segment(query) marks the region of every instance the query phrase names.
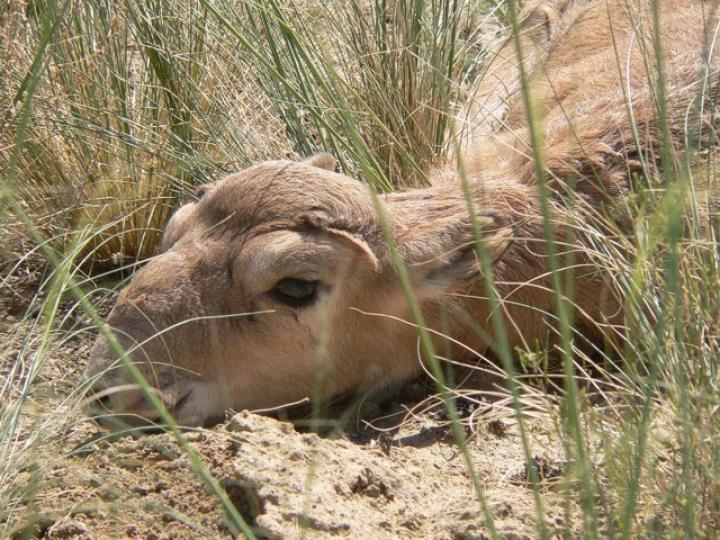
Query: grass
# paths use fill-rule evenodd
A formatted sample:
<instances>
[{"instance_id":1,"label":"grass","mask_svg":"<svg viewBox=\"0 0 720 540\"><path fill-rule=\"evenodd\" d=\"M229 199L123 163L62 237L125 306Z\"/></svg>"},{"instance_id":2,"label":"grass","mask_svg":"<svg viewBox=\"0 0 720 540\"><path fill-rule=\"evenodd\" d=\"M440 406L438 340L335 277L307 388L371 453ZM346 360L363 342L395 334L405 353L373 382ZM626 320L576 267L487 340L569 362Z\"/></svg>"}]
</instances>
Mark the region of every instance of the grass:
<instances>
[{"instance_id":1,"label":"grass","mask_svg":"<svg viewBox=\"0 0 720 540\"><path fill-rule=\"evenodd\" d=\"M22 297L22 272L43 269L41 284L17 311L26 335L7 335L19 350L8 352L0 368L0 530L5 537L27 504L44 490L40 472L59 462L43 454L43 447L61 441L77 416L84 389L79 374L46 411L34 404L46 393L55 351L74 336L96 331L102 321L98 313L108 295L103 280L125 278L154 251L171 210L201 184L256 161L286 155L299 158L324 149L336 155L344 172L384 192L427 184L430 169L449 160L463 135L454 133L451 118L482 71L488 37L477 33L492 16L518 34L516 2L423 1L336 2L331 10L318 3L188 1L92 2L16 2L0 7L0 71L9 83L0 88L0 163L4 172L0 205L4 244L12 247L3 259L3 296ZM541 154L540 112L534 110L526 73L521 75L549 244L562 369L551 370L553 351L543 346L512 355L499 312L493 323L512 412L540 409L557 423L567 464L558 491L568 504L579 499L579 527L584 537L717 537L720 512L720 362L720 253L713 204L718 198L712 157L702 160L715 137L709 109L691 115L682 149L670 139L661 36L656 32L654 42L644 44L656 69L654 84L662 137L658 155L639 156L644 165L623 205L633 220L631 231L617 230L607 216L594 212L578 225L589 250L626 300L627 321L622 336L606 349L587 347L572 318L572 264L556 241L549 214L550 195ZM498 536L467 446L452 390L406 276L402 279L425 358L469 472L490 536ZM168 416L164 420L211 494L225 506L232 527L253 536L249 526ZM536 468L528 467L536 507L538 536L549 536L543 519L545 488ZM499 303L480 229L475 222L475 235L490 302ZM519 414L525 461L532 465L532 435ZM713 91L709 68L697 104ZM404 266L391 248L401 279ZM663 164L658 176L648 162ZM650 24L659 25L657 5Z\"/></svg>"}]
</instances>

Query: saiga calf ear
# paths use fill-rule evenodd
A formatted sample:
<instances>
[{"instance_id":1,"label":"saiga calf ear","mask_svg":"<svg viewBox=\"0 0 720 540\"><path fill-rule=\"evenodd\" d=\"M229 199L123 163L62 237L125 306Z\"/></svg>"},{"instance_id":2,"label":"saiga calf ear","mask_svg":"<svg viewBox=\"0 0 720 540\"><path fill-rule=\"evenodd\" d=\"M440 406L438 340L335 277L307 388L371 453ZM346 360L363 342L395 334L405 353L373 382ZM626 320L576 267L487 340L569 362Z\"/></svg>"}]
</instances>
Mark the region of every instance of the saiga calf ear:
<instances>
[{"instance_id":1,"label":"saiga calf ear","mask_svg":"<svg viewBox=\"0 0 720 540\"><path fill-rule=\"evenodd\" d=\"M434 227L405 232L398 240L398 247L415 285L416 291L420 296L433 296L447 291L459 289L467 286L480 277L482 266L478 258L476 240L469 217L462 218L438 224ZM478 213L477 220L481 242L481 249L485 249L493 262L500 258L509 246L513 235L512 224L493 211Z\"/></svg>"}]
</instances>

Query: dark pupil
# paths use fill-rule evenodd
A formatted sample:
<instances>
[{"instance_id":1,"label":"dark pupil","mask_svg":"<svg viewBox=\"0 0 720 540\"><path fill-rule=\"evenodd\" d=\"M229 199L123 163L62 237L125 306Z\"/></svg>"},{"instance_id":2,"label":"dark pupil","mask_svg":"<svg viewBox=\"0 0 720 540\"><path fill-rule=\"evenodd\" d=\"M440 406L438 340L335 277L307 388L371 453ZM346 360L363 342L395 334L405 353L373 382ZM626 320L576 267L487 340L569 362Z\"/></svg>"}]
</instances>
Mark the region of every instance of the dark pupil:
<instances>
[{"instance_id":1,"label":"dark pupil","mask_svg":"<svg viewBox=\"0 0 720 540\"><path fill-rule=\"evenodd\" d=\"M273 295L279 300L291 306L299 306L306 305L313 301L316 294L317 286L317 282L292 278L288 278L280 281L272 291Z\"/></svg>"}]
</instances>

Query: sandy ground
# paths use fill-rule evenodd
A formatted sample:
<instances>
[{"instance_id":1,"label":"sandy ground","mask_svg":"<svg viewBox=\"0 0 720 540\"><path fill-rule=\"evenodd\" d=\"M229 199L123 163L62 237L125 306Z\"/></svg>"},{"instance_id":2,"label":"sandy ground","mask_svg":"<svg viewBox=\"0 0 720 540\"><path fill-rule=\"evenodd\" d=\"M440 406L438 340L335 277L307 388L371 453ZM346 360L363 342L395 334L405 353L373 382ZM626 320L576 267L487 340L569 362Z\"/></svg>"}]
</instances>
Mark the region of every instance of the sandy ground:
<instances>
[{"instance_id":1,"label":"sandy ground","mask_svg":"<svg viewBox=\"0 0 720 540\"><path fill-rule=\"evenodd\" d=\"M357 443L348 432L334 439L299 433L290 424L243 411L213 430L186 434L193 448L197 450L247 521L265 538L296 538L304 534L310 538L487 538L487 528L461 456L443 430L417 433L379 444L377 437ZM160 434L137 439L130 437L96 443L79 455L63 459L46 474L45 485L25 509L25 517L13 528L15 537L66 538L178 538L232 536L220 506L197 479L188 462L168 435ZM498 436L482 431L470 450L489 507L502 538L534 538L534 504L515 433ZM559 535L565 525L559 502L546 493L546 521ZM73 438L92 433L92 426L77 431Z\"/></svg>"}]
</instances>

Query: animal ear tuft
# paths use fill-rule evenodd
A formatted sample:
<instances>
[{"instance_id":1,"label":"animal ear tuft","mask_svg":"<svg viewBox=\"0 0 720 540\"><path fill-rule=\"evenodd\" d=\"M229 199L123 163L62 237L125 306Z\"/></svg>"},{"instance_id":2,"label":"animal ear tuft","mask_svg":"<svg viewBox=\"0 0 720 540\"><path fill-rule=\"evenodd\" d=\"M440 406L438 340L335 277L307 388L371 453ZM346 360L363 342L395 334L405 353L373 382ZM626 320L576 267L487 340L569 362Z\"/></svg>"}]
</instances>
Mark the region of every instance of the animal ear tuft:
<instances>
[{"instance_id":1,"label":"animal ear tuft","mask_svg":"<svg viewBox=\"0 0 720 540\"><path fill-rule=\"evenodd\" d=\"M328 153L323 152L310 157L303 160L303 162L309 165L334 172L336 170L337 162L334 156Z\"/></svg>"}]
</instances>

